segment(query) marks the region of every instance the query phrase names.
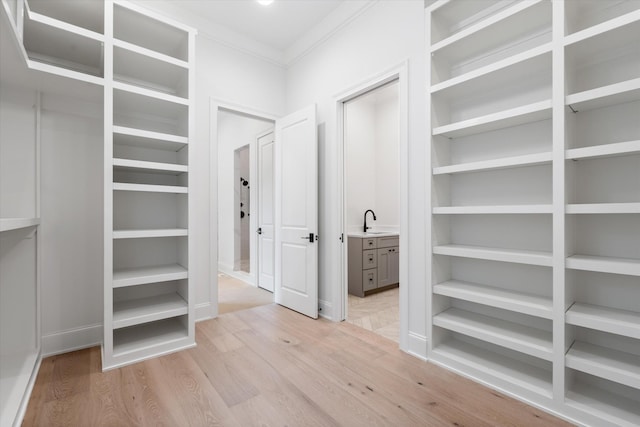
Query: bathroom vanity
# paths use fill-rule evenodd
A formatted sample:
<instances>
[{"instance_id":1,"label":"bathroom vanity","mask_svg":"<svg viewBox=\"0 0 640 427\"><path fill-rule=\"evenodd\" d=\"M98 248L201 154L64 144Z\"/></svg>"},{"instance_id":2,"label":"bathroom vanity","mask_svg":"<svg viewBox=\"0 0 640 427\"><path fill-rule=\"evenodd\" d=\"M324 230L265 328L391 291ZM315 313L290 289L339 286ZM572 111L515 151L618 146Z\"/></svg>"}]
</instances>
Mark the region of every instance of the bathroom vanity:
<instances>
[{"instance_id":1,"label":"bathroom vanity","mask_svg":"<svg viewBox=\"0 0 640 427\"><path fill-rule=\"evenodd\" d=\"M348 234L348 288L349 294L361 297L383 290L398 286L399 282L399 234L395 232L355 232Z\"/></svg>"}]
</instances>

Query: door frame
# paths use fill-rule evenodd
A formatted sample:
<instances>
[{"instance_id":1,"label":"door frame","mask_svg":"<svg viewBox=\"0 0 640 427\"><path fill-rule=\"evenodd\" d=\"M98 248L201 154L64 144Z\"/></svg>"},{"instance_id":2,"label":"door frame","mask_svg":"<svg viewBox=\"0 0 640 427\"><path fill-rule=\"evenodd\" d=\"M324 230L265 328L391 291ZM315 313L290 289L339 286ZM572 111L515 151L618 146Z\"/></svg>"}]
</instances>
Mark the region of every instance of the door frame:
<instances>
[{"instance_id":1,"label":"door frame","mask_svg":"<svg viewBox=\"0 0 640 427\"><path fill-rule=\"evenodd\" d=\"M210 273L209 302L196 306L197 319L214 318L218 316L218 261L219 257L218 250L218 172L217 166L218 162L218 111L226 111L252 118L273 121L275 130L275 122L280 116L275 114L214 98L209 98L209 145L210 149L209 164L209 247ZM254 233L256 229L254 219L251 223L250 233ZM252 248L251 258L256 259L253 252L256 248ZM253 145L255 150L255 142Z\"/></svg>"},{"instance_id":2,"label":"door frame","mask_svg":"<svg viewBox=\"0 0 640 427\"><path fill-rule=\"evenodd\" d=\"M344 134L344 103L393 81L398 81L399 144L400 158L400 183L399 244L400 254L399 277L400 284L399 293L399 310L400 320L399 347L404 350L408 349L409 300L408 225L408 195L409 175L408 168L409 164L408 145L408 104L409 98L408 75L408 59L393 67L359 82L335 96L333 104L335 108L337 152L338 160L338 179L337 188L339 212L339 226L343 241L341 245L341 257L339 266L340 276L332 290L335 320L341 321L347 319L348 301L348 278L347 257L348 249L346 207L346 148Z\"/></svg>"}]
</instances>

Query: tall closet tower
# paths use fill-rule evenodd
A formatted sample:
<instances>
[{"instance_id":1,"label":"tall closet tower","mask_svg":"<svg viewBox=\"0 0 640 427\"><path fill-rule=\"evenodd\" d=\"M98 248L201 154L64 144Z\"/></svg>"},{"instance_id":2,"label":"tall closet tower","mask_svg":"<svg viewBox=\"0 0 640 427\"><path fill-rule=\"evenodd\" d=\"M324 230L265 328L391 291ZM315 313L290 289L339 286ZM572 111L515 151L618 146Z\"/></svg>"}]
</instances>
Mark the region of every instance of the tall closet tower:
<instances>
[{"instance_id":1,"label":"tall closet tower","mask_svg":"<svg viewBox=\"0 0 640 427\"><path fill-rule=\"evenodd\" d=\"M640 0L439 0L426 8L427 96L431 174L429 190L430 217L429 356L430 360L533 404L578 421L595 425L639 425L640 415L640 125Z\"/></svg>"},{"instance_id":2,"label":"tall closet tower","mask_svg":"<svg viewBox=\"0 0 640 427\"><path fill-rule=\"evenodd\" d=\"M191 140L193 131L195 30L124 0L1 0L3 98L0 107L4 119L12 122L0 131L0 294L2 303L0 313L0 425L20 425L41 358L40 298L40 169L41 95L64 96L104 107L104 170L96 169L95 174L104 178L104 264L103 369L109 369L195 345L194 290L190 278L191 264L189 173ZM73 268L65 267L65 274L73 274ZM83 162L79 152L76 162Z\"/></svg>"}]
</instances>

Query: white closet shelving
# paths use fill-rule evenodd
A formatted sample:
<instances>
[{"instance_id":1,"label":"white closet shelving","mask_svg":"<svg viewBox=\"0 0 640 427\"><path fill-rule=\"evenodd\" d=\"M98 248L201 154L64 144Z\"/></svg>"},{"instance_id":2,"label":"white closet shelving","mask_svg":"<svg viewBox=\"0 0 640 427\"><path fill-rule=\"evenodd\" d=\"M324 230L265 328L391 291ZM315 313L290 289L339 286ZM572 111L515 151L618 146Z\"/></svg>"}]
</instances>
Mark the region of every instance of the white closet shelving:
<instances>
[{"instance_id":1,"label":"white closet shelving","mask_svg":"<svg viewBox=\"0 0 640 427\"><path fill-rule=\"evenodd\" d=\"M192 113L194 89L194 30L125 1L77 0L2 0L2 21L3 62L0 79L16 86L33 88L34 99L26 114L32 116L37 92L60 94L68 92L93 102L105 101L105 291L103 369L107 369L195 345L192 284L189 280L190 225L189 190L189 145L193 124ZM40 358L37 260L39 215L37 205L26 203L37 199L39 185L31 179L15 180L21 174L37 173L38 163L34 156L34 170L11 156L27 158L37 136L5 133L14 128L3 124L0 141L0 175L11 178L0 180L0 260L2 301L11 302L0 309L0 329L20 322L20 334L3 329L0 343L1 425L13 425L21 422ZM3 90L3 102L13 102L10 91ZM39 126L23 124L20 128L29 133ZM16 182L27 187L16 190ZM29 99L23 94L16 99Z\"/></svg>"},{"instance_id":2,"label":"white closet shelving","mask_svg":"<svg viewBox=\"0 0 640 427\"><path fill-rule=\"evenodd\" d=\"M188 28L158 16L153 16L126 1L106 2L107 14L113 16L113 21L105 24L107 39L105 50L105 199L105 312L103 355L103 368L108 369L195 345L193 285L189 279L190 240L189 145L192 129L194 31Z\"/></svg>"},{"instance_id":3,"label":"white closet shelving","mask_svg":"<svg viewBox=\"0 0 640 427\"><path fill-rule=\"evenodd\" d=\"M0 426L17 426L21 424L41 360L41 341L39 300L40 296L40 272L39 267L40 233L40 139L37 130L40 125L40 95L36 90L23 87L15 80L16 76L7 68L9 60L20 64L25 62L12 33L18 22L18 3L10 5L4 2L0 6L0 38L2 57L0 68L0 300Z\"/></svg>"},{"instance_id":4,"label":"white closet shelving","mask_svg":"<svg viewBox=\"0 0 640 427\"><path fill-rule=\"evenodd\" d=\"M431 306L429 359L571 419L588 424L637 425L640 421L640 170L640 43L640 2L636 0L556 0L550 1L444 0L427 7L428 107L431 133L430 236Z\"/></svg>"}]
</instances>

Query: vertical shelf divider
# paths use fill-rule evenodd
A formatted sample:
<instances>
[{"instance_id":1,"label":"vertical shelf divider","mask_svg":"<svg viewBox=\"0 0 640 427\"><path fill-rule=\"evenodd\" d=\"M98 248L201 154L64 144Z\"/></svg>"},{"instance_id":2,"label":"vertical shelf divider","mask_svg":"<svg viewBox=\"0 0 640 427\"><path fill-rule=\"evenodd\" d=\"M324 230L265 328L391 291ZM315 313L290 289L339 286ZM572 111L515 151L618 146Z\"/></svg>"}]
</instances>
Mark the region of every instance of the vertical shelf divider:
<instances>
[{"instance_id":1,"label":"vertical shelf divider","mask_svg":"<svg viewBox=\"0 0 640 427\"><path fill-rule=\"evenodd\" d=\"M553 265L552 269L553 293L553 370L552 379L554 400L560 404L564 401L565 391L565 363L564 356L572 342L566 342L564 322L565 308L565 261L566 257L565 242L565 207L566 203L565 190L565 90L564 49L565 3L556 1L552 3L552 139L552 143L553 239Z\"/></svg>"},{"instance_id":2,"label":"vertical shelf divider","mask_svg":"<svg viewBox=\"0 0 640 427\"><path fill-rule=\"evenodd\" d=\"M104 48L104 161L104 179L103 183L104 189L104 215L103 219L104 235L104 301L102 361L103 369L113 353L113 294L112 290L113 276L113 163L113 39L113 17L114 5L112 0L106 0L104 15L104 33L105 37Z\"/></svg>"}]
</instances>

